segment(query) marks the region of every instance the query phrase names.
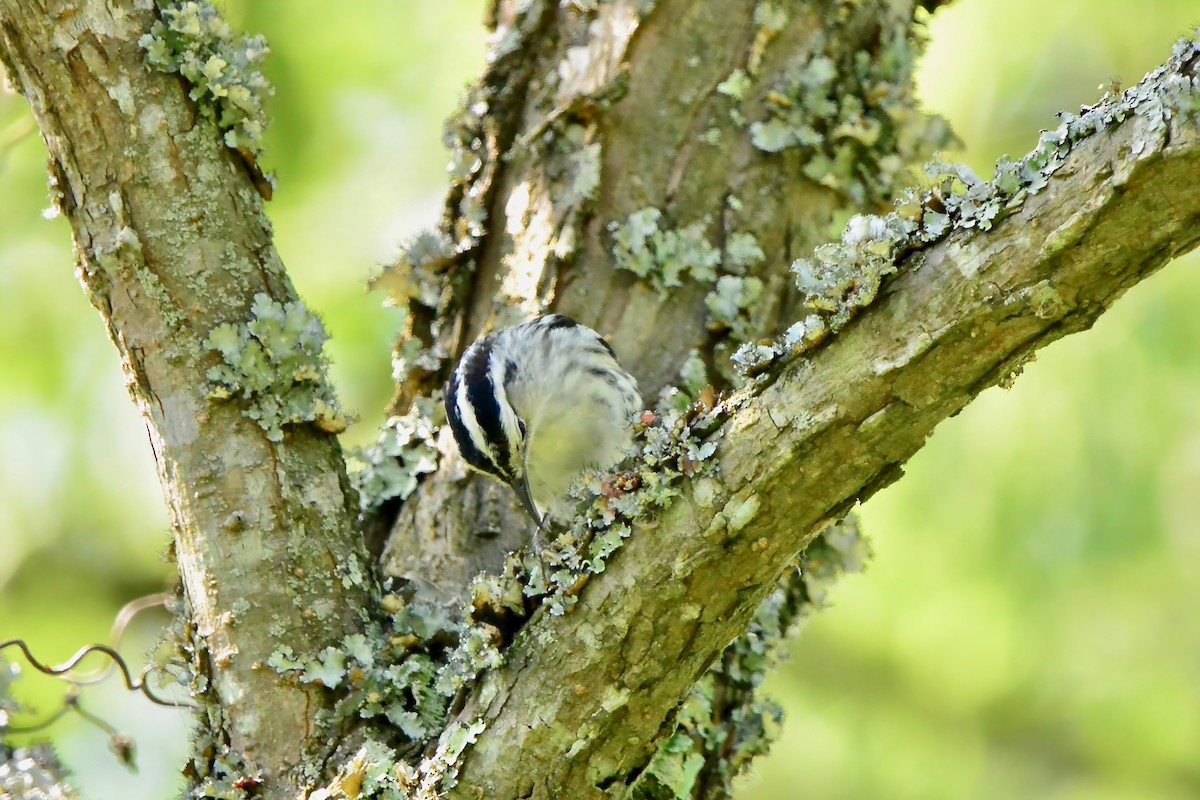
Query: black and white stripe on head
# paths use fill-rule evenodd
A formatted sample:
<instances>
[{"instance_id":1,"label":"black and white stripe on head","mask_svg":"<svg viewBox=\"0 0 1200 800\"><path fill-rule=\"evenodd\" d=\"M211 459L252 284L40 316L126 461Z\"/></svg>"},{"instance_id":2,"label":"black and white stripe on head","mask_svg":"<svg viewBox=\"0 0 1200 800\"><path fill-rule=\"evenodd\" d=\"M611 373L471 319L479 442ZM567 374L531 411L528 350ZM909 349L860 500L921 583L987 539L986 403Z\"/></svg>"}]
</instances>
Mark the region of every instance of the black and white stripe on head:
<instances>
[{"instance_id":1,"label":"black and white stripe on head","mask_svg":"<svg viewBox=\"0 0 1200 800\"><path fill-rule=\"evenodd\" d=\"M629 422L642 404L635 379L622 369L610 345L595 331L563 315L553 314L527 321L485 337L467 349L446 388L445 399L448 421L465 460L474 468L513 486L536 520L545 503L556 503L579 470L590 465L604 468L618 460L629 438Z\"/></svg>"},{"instance_id":2,"label":"black and white stripe on head","mask_svg":"<svg viewBox=\"0 0 1200 800\"><path fill-rule=\"evenodd\" d=\"M490 335L468 348L450 380L445 393L445 404L448 421L463 457L475 469L510 483L515 476L513 465L513 445L506 433L506 415L501 403L506 403L503 386L503 373L497 375L492 356L496 339ZM498 376L501 384L498 390L493 382ZM507 370L509 364L502 364L500 369Z\"/></svg>"},{"instance_id":3,"label":"black and white stripe on head","mask_svg":"<svg viewBox=\"0 0 1200 800\"><path fill-rule=\"evenodd\" d=\"M536 320L536 324L546 329L551 330L561 328L572 328L580 326L575 320L560 314L552 314L541 317Z\"/></svg>"}]
</instances>

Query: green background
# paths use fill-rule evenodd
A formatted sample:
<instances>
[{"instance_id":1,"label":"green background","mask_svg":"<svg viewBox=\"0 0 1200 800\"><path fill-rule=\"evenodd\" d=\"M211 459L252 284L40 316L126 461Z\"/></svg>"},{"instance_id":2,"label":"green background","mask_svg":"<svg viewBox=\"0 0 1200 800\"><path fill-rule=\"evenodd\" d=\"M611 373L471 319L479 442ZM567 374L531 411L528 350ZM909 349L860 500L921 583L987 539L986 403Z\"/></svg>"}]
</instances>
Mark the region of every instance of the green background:
<instances>
[{"instance_id":1,"label":"green background","mask_svg":"<svg viewBox=\"0 0 1200 800\"><path fill-rule=\"evenodd\" d=\"M744 800L787 798L1183 798L1200 796L1200 279L1194 258L1176 263L1123 298L1091 331L1043 351L1011 391L990 390L938 432L908 466L906 478L871 501L862 513L877 554L866 573L847 578L791 647L793 657L768 682L789 716L774 750L740 784ZM67 224L40 216L48 204L43 149L20 98L0 94L0 638L23 635L45 660L61 660L82 643L105 640L111 618L123 602L166 585L168 525L143 425L128 399L115 353L74 278ZM265 163L280 179L271 212L281 253L306 301L325 316L340 396L363 420L346 435L352 445L371 439L390 389L388 357L395 315L362 290L366 276L393 256L400 240L437 220L444 179L441 121L483 61L482 0L374 0L336 6L311 0L230 1L226 13L238 29L265 33L274 51L265 68L276 87ZM985 176L997 155L1026 153L1059 109L1076 110L1113 79L1129 84L1167 57L1173 41L1200 20L1194 0L960 0L935 16L919 83L926 105L950 119L967 148L959 156ZM54 732L89 799L168 797L185 748L185 719L112 688L86 690L83 703L137 739L140 773L132 777L107 752L104 734L72 719ZM26 699L49 711L62 686L32 678L23 681ZM136 625L125 649L138 658L164 618L149 615Z\"/></svg>"}]
</instances>

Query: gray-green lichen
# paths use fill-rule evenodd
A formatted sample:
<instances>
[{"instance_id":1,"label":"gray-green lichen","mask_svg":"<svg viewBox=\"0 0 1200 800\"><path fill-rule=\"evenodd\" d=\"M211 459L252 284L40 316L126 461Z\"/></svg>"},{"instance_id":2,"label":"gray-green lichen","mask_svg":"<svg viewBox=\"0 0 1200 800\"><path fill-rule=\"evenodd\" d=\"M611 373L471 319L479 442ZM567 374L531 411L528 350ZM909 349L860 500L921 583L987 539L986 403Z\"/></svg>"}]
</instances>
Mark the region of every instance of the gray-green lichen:
<instances>
[{"instance_id":1,"label":"gray-green lichen","mask_svg":"<svg viewBox=\"0 0 1200 800\"><path fill-rule=\"evenodd\" d=\"M62 777L66 771L59 763L55 753L47 744L12 749L0 743L0 797L16 800L67 800L78 797L77 791Z\"/></svg>"},{"instance_id":2,"label":"gray-green lichen","mask_svg":"<svg viewBox=\"0 0 1200 800\"><path fill-rule=\"evenodd\" d=\"M261 770L245 759L241 753L231 746L228 737L228 723L221 708L215 704L206 708L202 725L198 726L193 737L191 755L183 770L193 785L187 796L190 800L250 800L252 791L261 784Z\"/></svg>"},{"instance_id":3,"label":"gray-green lichen","mask_svg":"<svg viewBox=\"0 0 1200 800\"><path fill-rule=\"evenodd\" d=\"M680 492L678 484L684 476L707 474L713 468L704 462L714 454L715 443L701 440L715 425L701 422L695 409L671 412L660 425L643 425L638 438L647 469L594 477L576 489L582 509L576 524L539 555L512 553L499 574L477 576L472 586L472 599L461 616L438 604L406 600L398 594L385 595L382 606L391 616L385 637L387 644L369 665L349 646L342 647L357 668L342 670L342 662L334 659L331 671L329 653L304 661L281 649L271 666L297 675L305 682L328 684L324 676L345 681L358 672L357 682L350 681L351 694L338 705L363 716L384 715L410 739L422 742L444 726L449 703L484 671L502 664L502 649L538 606L545 604L554 615L566 612L588 576L603 572L608 558L632 532L628 520L662 507ZM434 797L412 787L420 785L433 791L453 776L451 756L462 751L453 738L442 742L432 762L392 771L407 794L379 794L383 797ZM478 731L469 727L457 733L473 737Z\"/></svg>"},{"instance_id":4,"label":"gray-green lichen","mask_svg":"<svg viewBox=\"0 0 1200 800\"><path fill-rule=\"evenodd\" d=\"M432 472L437 468L438 456L436 445L437 431L444 421L444 411L439 395L431 398L418 398L407 414L390 418L383 427L377 444L354 453L364 466L351 474L359 494L361 510L368 511L393 498L405 499L415 490L420 475Z\"/></svg>"},{"instance_id":5,"label":"gray-green lichen","mask_svg":"<svg viewBox=\"0 0 1200 800\"><path fill-rule=\"evenodd\" d=\"M709 386L711 382L707 373L707 368L703 358L698 350L691 350L680 369L679 376L681 384L678 388L683 391L677 391L673 393L687 399L687 403L676 410L682 411L691 403L696 401L704 389Z\"/></svg>"},{"instance_id":6,"label":"gray-green lichen","mask_svg":"<svg viewBox=\"0 0 1200 800\"><path fill-rule=\"evenodd\" d=\"M830 332L837 332L861 309L873 302L885 277L896 271L897 253L913 232L912 227L894 213L887 216L858 215L849 220L840 242L818 246L810 258L797 260L791 266L798 287L804 295L804 304L814 312L792 324L782 335L771 341L745 343L734 354L732 363L746 374L753 374L783 354L804 350L816 345Z\"/></svg>"},{"instance_id":7,"label":"gray-green lichen","mask_svg":"<svg viewBox=\"0 0 1200 800\"><path fill-rule=\"evenodd\" d=\"M12 695L12 686L21 674L19 666L0 654L0 798L12 798L16 800L66 800L77 797L75 790L64 778L66 772L58 762L55 752L48 745L16 746L9 740L11 733L11 716L24 710ZM118 742L114 732L112 738L114 745Z\"/></svg>"},{"instance_id":8,"label":"gray-green lichen","mask_svg":"<svg viewBox=\"0 0 1200 800\"><path fill-rule=\"evenodd\" d=\"M451 178L450 209L455 212L454 227L450 234L456 250L463 251L472 248L486 231L485 224L487 214L484 201L490 182L481 178L490 159L488 148L489 137L484 121L489 109L487 87L474 84L465 89L460 99L459 109L447 119L443 131L443 141L452 156L447 169Z\"/></svg>"},{"instance_id":9,"label":"gray-green lichen","mask_svg":"<svg viewBox=\"0 0 1200 800\"><path fill-rule=\"evenodd\" d=\"M870 551L852 516L827 528L805 549L796 568L787 574L759 608L745 633L729 645L703 678L691 689L679 711L674 732L659 742L656 753L634 788L632 796L638 800L690 800L697 797L733 797L732 781L754 758L765 753L779 730L783 712L773 700L762 696L758 689L769 671L786 656L784 649L789 634L807 617L826 605L829 588L845 574L861 571Z\"/></svg>"},{"instance_id":10,"label":"gray-green lichen","mask_svg":"<svg viewBox=\"0 0 1200 800\"><path fill-rule=\"evenodd\" d=\"M362 631L348 636L338 645L313 654L296 654L290 646L279 646L268 660L267 667L307 685L321 687L334 693L337 698L332 713L333 720L384 718L411 742L424 743L437 736L445 726L449 706L456 693L483 670L500 666L500 632L487 624L455 615L442 605L407 600L395 593L383 596L379 608L387 617L365 620Z\"/></svg>"},{"instance_id":11,"label":"gray-green lichen","mask_svg":"<svg viewBox=\"0 0 1200 800\"><path fill-rule=\"evenodd\" d=\"M746 343L734 354L734 363L745 375L759 374L783 356L800 354L818 345L828 333L836 332L876 298L883 279L896 272L905 255L940 241L955 230L989 230L1046 187L1052 176L1066 165L1074 147L1100 131L1139 116L1149 134L1161 141L1175 115L1195 115L1200 109L1200 81L1184 69L1200 58L1200 40L1183 38L1173 49L1171 59L1118 98L1109 94L1079 115L1062 114L1057 128L1042 133L1037 147L1019 161L999 158L992 181L981 180L966 166L940 163L927 165L928 190L908 190L895 201L892 212L884 216L862 215L850 219L839 243L819 246L810 258L797 260L791 267L810 313L773 340ZM1071 244L1078 231L1070 229L1048 236L1044 250L1048 255ZM1038 314L1048 314L1056 307L1052 287L1047 286L1030 300ZM1129 155L1136 159L1154 143L1138 140Z\"/></svg>"},{"instance_id":12,"label":"gray-green lichen","mask_svg":"<svg viewBox=\"0 0 1200 800\"><path fill-rule=\"evenodd\" d=\"M806 306L823 315L832 331L838 331L855 311L873 302L884 277L896 271L895 254L910 232L898 217L889 217L857 215L848 222L839 243L822 245L815 249L811 258L797 260L791 266L798 288L804 293Z\"/></svg>"},{"instance_id":13,"label":"gray-green lichen","mask_svg":"<svg viewBox=\"0 0 1200 800\"><path fill-rule=\"evenodd\" d=\"M749 276L745 273L765 260L765 256L754 235L740 230L727 235L720 266L723 273L717 279L713 288L706 297L705 304L708 311L708 326L710 330L724 332L736 342L744 341L751 335L754 328L751 312L761 295L764 287L762 280L753 276ZM740 202L731 196L729 200L730 211L740 210Z\"/></svg>"},{"instance_id":14,"label":"gray-green lichen","mask_svg":"<svg viewBox=\"0 0 1200 800\"><path fill-rule=\"evenodd\" d=\"M744 276L746 271L764 260L765 256L752 233L742 232L730 233L723 251L710 244L706 231L711 222L705 219L680 228L661 229L662 212L649 206L631 214L622 222L613 222L608 226L613 238L613 255L616 268L631 271L661 293L682 285L685 279L714 286L705 299L710 330L728 332L736 340L744 339L753 327L748 313L762 293L763 283L758 277Z\"/></svg>"},{"instance_id":15,"label":"gray-green lichen","mask_svg":"<svg viewBox=\"0 0 1200 800\"><path fill-rule=\"evenodd\" d=\"M397 259L371 280L369 285L372 290L381 290L387 293L386 304L399 308L405 316L400 325L402 332L393 351L393 378L399 387L408 381L436 374L448 355L431 347L413 330L414 319L430 317L437 322L442 316L449 298L450 275L458 260L459 252L455 245L439 231L428 230L420 232L403 244ZM466 261L465 266L470 269L472 263Z\"/></svg>"},{"instance_id":16,"label":"gray-green lichen","mask_svg":"<svg viewBox=\"0 0 1200 800\"><path fill-rule=\"evenodd\" d=\"M685 276L701 283L712 283L716 278L721 254L708 240L706 233L708 221L700 221L681 228L661 229L659 225L663 215L659 209L648 207L632 213L622 222L610 223L609 228L614 240L613 254L615 267L633 272L661 292L673 287L682 286Z\"/></svg>"},{"instance_id":17,"label":"gray-green lichen","mask_svg":"<svg viewBox=\"0 0 1200 800\"><path fill-rule=\"evenodd\" d=\"M568 125L559 141L568 149L568 165L567 174L570 179L570 187L566 202L571 206L576 206L594 199L600 186L602 161L602 145L598 142L586 142L585 137L585 129L579 125Z\"/></svg>"},{"instance_id":18,"label":"gray-green lichen","mask_svg":"<svg viewBox=\"0 0 1200 800\"><path fill-rule=\"evenodd\" d=\"M753 234L745 232L736 232L729 235L725 250L725 269L734 274L738 274L765 260L765 255ZM732 210L740 210L741 206L737 199L731 197L729 204Z\"/></svg>"},{"instance_id":19,"label":"gray-green lichen","mask_svg":"<svg viewBox=\"0 0 1200 800\"><path fill-rule=\"evenodd\" d=\"M333 781L328 785L308 795L309 800L346 800L362 798L404 798L402 794L388 794L397 781L398 773L405 765L397 756L394 750L379 742L368 739L350 759L342 765Z\"/></svg>"},{"instance_id":20,"label":"gray-green lichen","mask_svg":"<svg viewBox=\"0 0 1200 800\"><path fill-rule=\"evenodd\" d=\"M751 324L748 313L759 299L763 290L763 283L760 278L725 275L718 278L715 288L706 296L705 303L708 314L710 328L728 330L735 339L744 341L751 333Z\"/></svg>"},{"instance_id":21,"label":"gray-green lichen","mask_svg":"<svg viewBox=\"0 0 1200 800\"><path fill-rule=\"evenodd\" d=\"M462 754L476 740L483 729L482 723L466 726L455 723L439 742L434 754L424 759L415 767L404 760L391 748L375 740L367 740L348 761L344 763L331 783L309 795L309 800L436 800L444 796L442 791L453 786Z\"/></svg>"},{"instance_id":22,"label":"gray-green lichen","mask_svg":"<svg viewBox=\"0 0 1200 800\"><path fill-rule=\"evenodd\" d=\"M151 65L163 71L182 75L191 85L190 97L197 102L202 114L216 123L224 133L226 146L253 154L261 150L263 134L267 123L263 100L273 92L270 84L256 67L269 51L262 36L235 38L231 28L214 6L203 0L188 0L184 2L170 2L160 6L160 18L139 41Z\"/></svg>"},{"instance_id":23,"label":"gray-green lichen","mask_svg":"<svg viewBox=\"0 0 1200 800\"><path fill-rule=\"evenodd\" d=\"M442 730L433 754L414 767L383 743L367 742L319 797L431 798L453 781L461 755L483 728L481 724L445 726L450 701L483 671L499 665L505 645L539 605L564 614L588 576L604 571L609 558L634 531L630 521L654 515L681 493L685 479L693 479L695 501L712 505L718 492L711 488L716 429L726 411L693 399L704 391L706 373L702 358L688 360L680 379L685 388L665 398L658 420L638 430L639 457L613 475L590 475L573 490L580 509L576 522L539 555L513 553L500 573L475 579L471 605L459 615L439 606L422 606L391 593L381 603L390 620L319 654L302 659L281 651L272 665L308 684L347 693L337 713L385 717L409 738L428 744ZM866 547L850 522L825 531L804 553L798 566L759 609L750 628L724 652L709 674L694 688L680 712L676 730L664 739L635 789L637 798L695 797L699 785L725 785L756 755L765 751L779 718L778 708L756 694L766 669L778 658L785 635L793 624L824 602L829 585L843 572L860 568ZM904 252L938 240L956 227L988 227L1003 218L1020 192L1034 193L1059 164L1074 135L1069 127L1064 137L1049 136L1042 156L998 168L996 180L986 185L961 170L938 167L934 190L902 198L890 216L853 218L841 241L792 266L810 310L776 341L758 345L759 364L815 344L872 301ZM744 278L741 274L720 275L721 256L705 237L706 223L666 232L659 230L660 212L645 208L612 228L623 264L662 291L687 277L715 286L715 293L729 302L720 311L724 319L744 311L740 284L728 282L721 293L719 277ZM758 257L750 240L726 240L725 265ZM754 497L739 500L730 517L730 525L753 526L756 510Z\"/></svg>"},{"instance_id":24,"label":"gray-green lichen","mask_svg":"<svg viewBox=\"0 0 1200 800\"><path fill-rule=\"evenodd\" d=\"M684 481L712 475L715 471L716 431L726 410L697 403L681 404L668 397L655 420L636 425L635 451L625 467L610 474L588 472L572 487L571 496L577 503L574 521L567 529L556 532L556 538L538 554L512 554L500 575L481 575L473 584L475 619L522 619L543 604L553 616L565 613L575 604L578 593L591 576L602 573L612 555L633 532L633 521L650 519L682 494Z\"/></svg>"},{"instance_id":25,"label":"gray-green lichen","mask_svg":"<svg viewBox=\"0 0 1200 800\"><path fill-rule=\"evenodd\" d=\"M165 686L172 682L182 693L194 698L204 697L210 687L209 677L206 670L209 660L204 640L196 635L186 597L179 591L168 601L166 608L172 613L171 622L163 629L150 657L154 664L159 684Z\"/></svg>"},{"instance_id":26,"label":"gray-green lichen","mask_svg":"<svg viewBox=\"0 0 1200 800\"><path fill-rule=\"evenodd\" d=\"M287 645L275 650L267 666L304 684L328 690L337 698L332 712L321 712L323 721L345 724L355 719L384 719L416 747L403 748L409 755L436 741L432 753L415 765L381 742L368 740L339 770L333 781L310 796L314 798L377 798L388 800L433 800L453 784L463 752L483 730L482 723L447 725L449 705L458 690L483 669L499 666L498 638L481 641L482 625L467 625L450 617L442 606L414 606L395 593L383 596L379 609L388 615L386 621L367 620L362 632L347 636L337 647L329 647L312 657L297 656ZM458 647L446 647L456 636L460 643Z\"/></svg>"},{"instance_id":27,"label":"gray-green lichen","mask_svg":"<svg viewBox=\"0 0 1200 800\"><path fill-rule=\"evenodd\" d=\"M371 288L384 290L392 304L403 306L410 300L415 300L425 307L434 308L438 306L443 289L440 277L445 267L456 255L455 246L437 230L425 230L419 232L400 247L400 252L396 260L371 281Z\"/></svg>"},{"instance_id":28,"label":"gray-green lichen","mask_svg":"<svg viewBox=\"0 0 1200 800\"><path fill-rule=\"evenodd\" d=\"M336 433L345 430L349 420L340 408L326 373L327 367L321 350L327 337L320 319L298 300L282 304L261 293L254 297L249 321L239 325L225 323L215 328L205 340L205 347L221 355L223 363L209 369L207 376L213 385L208 396L218 400L238 398L246 404L244 415L258 423L271 441L282 441L284 426L311 422L326 432Z\"/></svg>"},{"instance_id":29,"label":"gray-green lichen","mask_svg":"<svg viewBox=\"0 0 1200 800\"><path fill-rule=\"evenodd\" d=\"M880 37L870 50L841 54L817 41L809 53L790 63L761 93L759 99L767 113L748 127L753 146L769 154L794 149L803 154L803 172L814 181L844 193L856 206L867 207L886 201L905 183L907 165L924 159L953 140L943 119L923 113L912 94L912 72L922 44L911 24L909 9L896 7L891 18L879 20ZM746 74L736 71L717 90L739 103L750 94L752 84ZM830 43L842 38L835 31L827 33ZM778 11L766 15L780 24ZM773 29L761 24L760 35Z\"/></svg>"},{"instance_id":30,"label":"gray-green lichen","mask_svg":"<svg viewBox=\"0 0 1200 800\"><path fill-rule=\"evenodd\" d=\"M715 88L718 92L738 102L743 100L747 92L752 87L752 82L748 75L742 69L736 69L731 72L727 78Z\"/></svg>"}]
</instances>

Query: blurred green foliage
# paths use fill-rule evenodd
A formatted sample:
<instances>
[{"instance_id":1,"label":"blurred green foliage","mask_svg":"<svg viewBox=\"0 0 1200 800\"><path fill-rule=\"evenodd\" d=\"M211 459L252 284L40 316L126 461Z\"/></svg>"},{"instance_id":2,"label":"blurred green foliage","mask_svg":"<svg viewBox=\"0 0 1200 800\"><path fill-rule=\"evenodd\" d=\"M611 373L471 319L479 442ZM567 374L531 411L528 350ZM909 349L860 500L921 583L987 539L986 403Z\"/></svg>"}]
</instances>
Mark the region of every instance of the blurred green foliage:
<instances>
[{"instance_id":1,"label":"blurred green foliage","mask_svg":"<svg viewBox=\"0 0 1200 800\"><path fill-rule=\"evenodd\" d=\"M791 649L794 657L767 684L789 713L773 752L742 782L744 800L791 798L1146 800L1200 797L1200 576L1200 276L1194 254L1131 291L1087 333L1053 345L1038 356L1011 390L991 389L937 432L906 468L906 477L864 506L863 525L877 552L865 575L849 577L833 594L834 607L813 618ZM1038 129L1055 127L1054 112L1094 101L1113 80L1130 85L1165 58L1172 42L1200 22L1194 2L959 0L933 17L930 48L919 75L925 105L947 116L966 147L959 157L985 177L1000 154L1022 155L1035 144Z\"/></svg>"},{"instance_id":2,"label":"blurred green foliage","mask_svg":"<svg viewBox=\"0 0 1200 800\"><path fill-rule=\"evenodd\" d=\"M907 467L907 477L872 501L863 513L878 555L865 575L850 577L792 647L793 658L769 683L790 714L773 752L742 783L742 798L1039 798L1105 800L1200 796L1200 458L1200 279L1193 256L1130 292L1091 332L1048 348L1010 391L992 390L941 429ZM62 219L46 221L45 155L20 98L0 94L0 560L0 637L24 635L47 660L61 660L83 642L103 640L121 603L164 586L168 525L141 421L127 398L117 357L73 277L69 230ZM336 8L309 0L228 0L226 10L236 29L265 33L273 51L264 68L276 87L264 162L280 179L271 212L280 251L302 294L327 322L334 377L345 405L364 418L346 437L354 445L370 441L391 387L387 357L396 316L362 291L365 278L407 236L436 220L443 188L441 121L483 61L482 0L431 3L366 0ZM919 76L926 105L950 118L967 147L959 156L986 176L996 155L1027 152L1057 111L1093 101L1099 84L1134 82L1199 21L1193 0L959 0L933 18L931 49ZM96 729L67 721L59 730L64 754L90 798L168 797L184 744L184 718L113 690L85 692L84 701L139 739L141 777L124 774ZM25 698L48 710L62 687L29 678ZM130 655L152 642L155 620L147 619L133 631Z\"/></svg>"}]
</instances>

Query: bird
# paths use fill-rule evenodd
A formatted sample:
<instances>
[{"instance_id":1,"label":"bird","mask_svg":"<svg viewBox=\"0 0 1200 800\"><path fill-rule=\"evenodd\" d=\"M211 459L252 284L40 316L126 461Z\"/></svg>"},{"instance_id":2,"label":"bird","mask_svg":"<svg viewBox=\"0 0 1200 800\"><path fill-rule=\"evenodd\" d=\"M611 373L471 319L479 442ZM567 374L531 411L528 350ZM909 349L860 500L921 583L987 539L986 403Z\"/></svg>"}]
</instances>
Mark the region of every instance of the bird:
<instances>
[{"instance_id":1,"label":"bird","mask_svg":"<svg viewBox=\"0 0 1200 800\"><path fill-rule=\"evenodd\" d=\"M547 314L489 334L467 347L443 390L446 416L460 453L469 467L511 486L523 508L541 530L549 519L565 519L572 509L566 493L575 479L586 469L608 470L622 459L631 444L634 418L644 406L635 379L621 366L612 348L598 332L562 314Z\"/></svg>"}]
</instances>

